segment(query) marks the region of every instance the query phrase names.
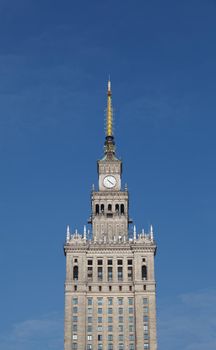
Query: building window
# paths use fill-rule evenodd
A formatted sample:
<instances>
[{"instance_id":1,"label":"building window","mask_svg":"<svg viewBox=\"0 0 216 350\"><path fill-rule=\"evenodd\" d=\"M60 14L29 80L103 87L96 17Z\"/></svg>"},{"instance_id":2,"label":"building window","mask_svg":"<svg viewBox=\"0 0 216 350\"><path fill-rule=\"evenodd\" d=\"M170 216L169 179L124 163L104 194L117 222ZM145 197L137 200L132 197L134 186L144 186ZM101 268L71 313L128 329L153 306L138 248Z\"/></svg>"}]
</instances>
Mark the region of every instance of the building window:
<instances>
[{"instance_id":1,"label":"building window","mask_svg":"<svg viewBox=\"0 0 216 350\"><path fill-rule=\"evenodd\" d=\"M88 333L91 333L92 331L92 325L88 325L87 330Z\"/></svg>"},{"instance_id":2,"label":"building window","mask_svg":"<svg viewBox=\"0 0 216 350\"><path fill-rule=\"evenodd\" d=\"M87 344L87 350L92 350L93 348L92 349L92 344Z\"/></svg>"},{"instance_id":3,"label":"building window","mask_svg":"<svg viewBox=\"0 0 216 350\"><path fill-rule=\"evenodd\" d=\"M117 204L116 203L115 208L116 213L119 213L119 204Z\"/></svg>"},{"instance_id":4,"label":"building window","mask_svg":"<svg viewBox=\"0 0 216 350\"><path fill-rule=\"evenodd\" d=\"M144 322L148 322L148 315L144 315L143 320Z\"/></svg>"},{"instance_id":5,"label":"building window","mask_svg":"<svg viewBox=\"0 0 216 350\"><path fill-rule=\"evenodd\" d=\"M143 257L142 262L146 262L146 259L144 258Z\"/></svg>"},{"instance_id":6,"label":"building window","mask_svg":"<svg viewBox=\"0 0 216 350\"><path fill-rule=\"evenodd\" d=\"M99 206L100 205L96 204L95 209L96 214L99 214Z\"/></svg>"},{"instance_id":7,"label":"building window","mask_svg":"<svg viewBox=\"0 0 216 350\"><path fill-rule=\"evenodd\" d=\"M119 286L119 291L122 291L122 286Z\"/></svg>"},{"instance_id":8,"label":"building window","mask_svg":"<svg viewBox=\"0 0 216 350\"><path fill-rule=\"evenodd\" d=\"M121 281L123 280L123 267L122 266L118 266L118 280Z\"/></svg>"},{"instance_id":9,"label":"building window","mask_svg":"<svg viewBox=\"0 0 216 350\"><path fill-rule=\"evenodd\" d=\"M77 324L73 324L72 328L73 332L77 332Z\"/></svg>"},{"instance_id":10,"label":"building window","mask_svg":"<svg viewBox=\"0 0 216 350\"><path fill-rule=\"evenodd\" d=\"M118 305L123 305L123 298L118 298Z\"/></svg>"},{"instance_id":11,"label":"building window","mask_svg":"<svg viewBox=\"0 0 216 350\"><path fill-rule=\"evenodd\" d=\"M98 344L98 350L103 350L102 344Z\"/></svg>"},{"instance_id":12,"label":"building window","mask_svg":"<svg viewBox=\"0 0 216 350\"><path fill-rule=\"evenodd\" d=\"M97 262L98 265L103 265L103 260L101 259L100 258Z\"/></svg>"},{"instance_id":13,"label":"building window","mask_svg":"<svg viewBox=\"0 0 216 350\"><path fill-rule=\"evenodd\" d=\"M133 323L134 321L134 320L133 316L129 316L129 323Z\"/></svg>"},{"instance_id":14,"label":"building window","mask_svg":"<svg viewBox=\"0 0 216 350\"><path fill-rule=\"evenodd\" d=\"M129 291L132 291L132 286L130 284L129 289Z\"/></svg>"},{"instance_id":15,"label":"building window","mask_svg":"<svg viewBox=\"0 0 216 350\"><path fill-rule=\"evenodd\" d=\"M93 303L93 299L92 298L88 298L88 302L87 300L88 304L88 305L92 305Z\"/></svg>"},{"instance_id":16,"label":"building window","mask_svg":"<svg viewBox=\"0 0 216 350\"><path fill-rule=\"evenodd\" d=\"M112 323L113 322L113 318L112 317L108 317L108 323Z\"/></svg>"},{"instance_id":17,"label":"building window","mask_svg":"<svg viewBox=\"0 0 216 350\"><path fill-rule=\"evenodd\" d=\"M129 305L133 305L133 298L128 298L128 303Z\"/></svg>"},{"instance_id":18,"label":"building window","mask_svg":"<svg viewBox=\"0 0 216 350\"><path fill-rule=\"evenodd\" d=\"M77 313L78 311L78 307L74 306L73 309L73 313Z\"/></svg>"},{"instance_id":19,"label":"building window","mask_svg":"<svg viewBox=\"0 0 216 350\"><path fill-rule=\"evenodd\" d=\"M73 316L72 320L74 321L72 322L77 322L78 321L78 317L77 316Z\"/></svg>"},{"instance_id":20,"label":"building window","mask_svg":"<svg viewBox=\"0 0 216 350\"><path fill-rule=\"evenodd\" d=\"M132 341L134 341L134 335L132 334L129 335L129 340Z\"/></svg>"},{"instance_id":21,"label":"building window","mask_svg":"<svg viewBox=\"0 0 216 350\"><path fill-rule=\"evenodd\" d=\"M112 314L113 313L113 309L112 308L108 308L108 314Z\"/></svg>"},{"instance_id":22,"label":"building window","mask_svg":"<svg viewBox=\"0 0 216 350\"><path fill-rule=\"evenodd\" d=\"M98 308L98 314L102 314L102 308Z\"/></svg>"},{"instance_id":23,"label":"building window","mask_svg":"<svg viewBox=\"0 0 216 350\"><path fill-rule=\"evenodd\" d=\"M113 339L113 335L112 334L108 334L108 341L112 341Z\"/></svg>"},{"instance_id":24,"label":"building window","mask_svg":"<svg viewBox=\"0 0 216 350\"><path fill-rule=\"evenodd\" d=\"M133 325L129 325L129 332L133 332L134 330L134 326Z\"/></svg>"},{"instance_id":25,"label":"building window","mask_svg":"<svg viewBox=\"0 0 216 350\"><path fill-rule=\"evenodd\" d=\"M146 285L143 285L143 289L145 292L146 288Z\"/></svg>"},{"instance_id":26,"label":"building window","mask_svg":"<svg viewBox=\"0 0 216 350\"><path fill-rule=\"evenodd\" d=\"M149 343L144 343L144 350L149 349Z\"/></svg>"},{"instance_id":27,"label":"building window","mask_svg":"<svg viewBox=\"0 0 216 350\"><path fill-rule=\"evenodd\" d=\"M78 298L73 298L72 301L73 305L77 305L78 303Z\"/></svg>"},{"instance_id":28,"label":"building window","mask_svg":"<svg viewBox=\"0 0 216 350\"><path fill-rule=\"evenodd\" d=\"M101 297L99 298L97 298L98 307L99 306L103 305L103 298Z\"/></svg>"},{"instance_id":29,"label":"building window","mask_svg":"<svg viewBox=\"0 0 216 350\"><path fill-rule=\"evenodd\" d=\"M88 287L89 291L93 290L92 289L91 286Z\"/></svg>"},{"instance_id":30,"label":"building window","mask_svg":"<svg viewBox=\"0 0 216 350\"><path fill-rule=\"evenodd\" d=\"M148 332L148 324L144 324L143 328L144 330L144 332Z\"/></svg>"},{"instance_id":31,"label":"building window","mask_svg":"<svg viewBox=\"0 0 216 350\"><path fill-rule=\"evenodd\" d=\"M91 259L89 260L88 261L88 265L93 265L93 260Z\"/></svg>"},{"instance_id":32,"label":"building window","mask_svg":"<svg viewBox=\"0 0 216 350\"><path fill-rule=\"evenodd\" d=\"M119 314L123 314L123 308L119 308L118 311Z\"/></svg>"},{"instance_id":33,"label":"building window","mask_svg":"<svg viewBox=\"0 0 216 350\"><path fill-rule=\"evenodd\" d=\"M129 350L134 350L134 344L129 344Z\"/></svg>"},{"instance_id":34,"label":"building window","mask_svg":"<svg viewBox=\"0 0 216 350\"><path fill-rule=\"evenodd\" d=\"M121 204L121 214L124 214L124 204Z\"/></svg>"},{"instance_id":35,"label":"building window","mask_svg":"<svg viewBox=\"0 0 216 350\"><path fill-rule=\"evenodd\" d=\"M145 333L144 336L144 340L148 340L149 339L149 335Z\"/></svg>"},{"instance_id":36,"label":"building window","mask_svg":"<svg viewBox=\"0 0 216 350\"><path fill-rule=\"evenodd\" d=\"M74 263L77 263L78 261L78 259L76 257L74 260Z\"/></svg>"},{"instance_id":37,"label":"building window","mask_svg":"<svg viewBox=\"0 0 216 350\"><path fill-rule=\"evenodd\" d=\"M108 305L113 305L113 298L108 298Z\"/></svg>"},{"instance_id":38,"label":"building window","mask_svg":"<svg viewBox=\"0 0 216 350\"><path fill-rule=\"evenodd\" d=\"M102 291L102 286L99 286L99 291Z\"/></svg>"},{"instance_id":39,"label":"building window","mask_svg":"<svg viewBox=\"0 0 216 350\"><path fill-rule=\"evenodd\" d=\"M113 332L113 326L112 325L108 325L108 332Z\"/></svg>"},{"instance_id":40,"label":"building window","mask_svg":"<svg viewBox=\"0 0 216 350\"><path fill-rule=\"evenodd\" d=\"M102 281L103 277L103 267L98 267L98 280L101 281Z\"/></svg>"},{"instance_id":41,"label":"building window","mask_svg":"<svg viewBox=\"0 0 216 350\"><path fill-rule=\"evenodd\" d=\"M103 214L104 210L104 204L101 204L101 211Z\"/></svg>"},{"instance_id":42,"label":"building window","mask_svg":"<svg viewBox=\"0 0 216 350\"><path fill-rule=\"evenodd\" d=\"M123 325L118 325L118 329L121 334L123 331Z\"/></svg>"},{"instance_id":43,"label":"building window","mask_svg":"<svg viewBox=\"0 0 216 350\"><path fill-rule=\"evenodd\" d=\"M124 341L124 338L123 334L119 334L119 341Z\"/></svg>"},{"instance_id":44,"label":"building window","mask_svg":"<svg viewBox=\"0 0 216 350\"><path fill-rule=\"evenodd\" d=\"M88 307L88 314L92 314L93 310L91 307Z\"/></svg>"},{"instance_id":45,"label":"building window","mask_svg":"<svg viewBox=\"0 0 216 350\"><path fill-rule=\"evenodd\" d=\"M143 298L143 304L148 304L148 298Z\"/></svg>"},{"instance_id":46,"label":"building window","mask_svg":"<svg viewBox=\"0 0 216 350\"><path fill-rule=\"evenodd\" d=\"M112 205L110 204L108 204L108 211L112 211Z\"/></svg>"},{"instance_id":47,"label":"building window","mask_svg":"<svg viewBox=\"0 0 216 350\"><path fill-rule=\"evenodd\" d=\"M89 281L92 281L93 277L93 267L92 266L88 266L87 269L87 277Z\"/></svg>"},{"instance_id":48,"label":"building window","mask_svg":"<svg viewBox=\"0 0 216 350\"><path fill-rule=\"evenodd\" d=\"M87 338L88 341L92 341L92 335L88 335Z\"/></svg>"},{"instance_id":49,"label":"building window","mask_svg":"<svg viewBox=\"0 0 216 350\"><path fill-rule=\"evenodd\" d=\"M102 341L102 334L98 334L98 341Z\"/></svg>"},{"instance_id":50,"label":"building window","mask_svg":"<svg viewBox=\"0 0 216 350\"><path fill-rule=\"evenodd\" d=\"M103 330L103 328L100 324L97 329L98 329L99 332L102 332Z\"/></svg>"},{"instance_id":51,"label":"building window","mask_svg":"<svg viewBox=\"0 0 216 350\"><path fill-rule=\"evenodd\" d=\"M74 291L77 291L77 286L75 284L74 289Z\"/></svg>"},{"instance_id":52,"label":"building window","mask_svg":"<svg viewBox=\"0 0 216 350\"><path fill-rule=\"evenodd\" d=\"M109 286L109 291L112 291L112 286Z\"/></svg>"},{"instance_id":53,"label":"building window","mask_svg":"<svg viewBox=\"0 0 216 350\"><path fill-rule=\"evenodd\" d=\"M119 343L118 349L120 350L124 350L124 344L123 343Z\"/></svg>"},{"instance_id":54,"label":"building window","mask_svg":"<svg viewBox=\"0 0 216 350\"><path fill-rule=\"evenodd\" d=\"M148 306L145 306L143 309L144 313L148 313Z\"/></svg>"},{"instance_id":55,"label":"building window","mask_svg":"<svg viewBox=\"0 0 216 350\"><path fill-rule=\"evenodd\" d=\"M119 323L123 323L123 316L119 316Z\"/></svg>"},{"instance_id":56,"label":"building window","mask_svg":"<svg viewBox=\"0 0 216 350\"><path fill-rule=\"evenodd\" d=\"M118 265L123 265L123 260L122 259L118 259L117 262Z\"/></svg>"},{"instance_id":57,"label":"building window","mask_svg":"<svg viewBox=\"0 0 216 350\"><path fill-rule=\"evenodd\" d=\"M147 280L147 267L148 266L144 265L142 267L142 280Z\"/></svg>"},{"instance_id":58,"label":"building window","mask_svg":"<svg viewBox=\"0 0 216 350\"><path fill-rule=\"evenodd\" d=\"M88 323L92 323L92 317L90 316L88 316L87 321L88 319Z\"/></svg>"},{"instance_id":59,"label":"building window","mask_svg":"<svg viewBox=\"0 0 216 350\"><path fill-rule=\"evenodd\" d=\"M102 317L98 317L98 323L102 323Z\"/></svg>"},{"instance_id":60,"label":"building window","mask_svg":"<svg viewBox=\"0 0 216 350\"><path fill-rule=\"evenodd\" d=\"M108 281L112 281L113 275L112 270L112 266L108 266Z\"/></svg>"},{"instance_id":61,"label":"building window","mask_svg":"<svg viewBox=\"0 0 216 350\"><path fill-rule=\"evenodd\" d=\"M78 266L74 266L73 269L73 278L74 280L78 280Z\"/></svg>"},{"instance_id":62,"label":"building window","mask_svg":"<svg viewBox=\"0 0 216 350\"><path fill-rule=\"evenodd\" d=\"M77 343L72 343L72 350L77 350Z\"/></svg>"},{"instance_id":63,"label":"building window","mask_svg":"<svg viewBox=\"0 0 216 350\"><path fill-rule=\"evenodd\" d=\"M133 307L129 307L129 314L133 314L134 310Z\"/></svg>"},{"instance_id":64,"label":"building window","mask_svg":"<svg viewBox=\"0 0 216 350\"><path fill-rule=\"evenodd\" d=\"M108 343L108 350L113 350L113 344L112 343Z\"/></svg>"},{"instance_id":65,"label":"building window","mask_svg":"<svg viewBox=\"0 0 216 350\"><path fill-rule=\"evenodd\" d=\"M128 281L132 281L133 277L133 267L132 266L128 266Z\"/></svg>"}]
</instances>

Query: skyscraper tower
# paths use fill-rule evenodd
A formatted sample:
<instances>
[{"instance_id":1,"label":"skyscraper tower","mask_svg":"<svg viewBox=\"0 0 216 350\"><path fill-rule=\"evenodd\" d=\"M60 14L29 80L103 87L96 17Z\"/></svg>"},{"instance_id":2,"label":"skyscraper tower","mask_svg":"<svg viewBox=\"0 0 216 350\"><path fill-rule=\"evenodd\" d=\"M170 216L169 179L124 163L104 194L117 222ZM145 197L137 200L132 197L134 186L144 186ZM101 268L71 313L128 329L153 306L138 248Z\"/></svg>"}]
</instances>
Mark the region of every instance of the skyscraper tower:
<instances>
[{"instance_id":1,"label":"skyscraper tower","mask_svg":"<svg viewBox=\"0 0 216 350\"><path fill-rule=\"evenodd\" d=\"M156 245L153 235L153 229L151 225L148 233L143 232L137 232L134 225L132 234L129 234L129 226L132 222L129 217L129 201L127 188L121 189L122 162L116 156L115 144L113 132L113 117L111 93L111 82L108 80L106 130L106 135L104 147L104 157L97 162L98 176L98 189L93 189L91 195L91 215L89 221L92 228L91 235L84 225L83 233L73 232L67 226L66 241L64 247L66 259L65 304L65 321L64 350L141 350L148 349L157 350L156 327L156 309L155 290L154 257L156 253Z\"/></svg>"}]
</instances>

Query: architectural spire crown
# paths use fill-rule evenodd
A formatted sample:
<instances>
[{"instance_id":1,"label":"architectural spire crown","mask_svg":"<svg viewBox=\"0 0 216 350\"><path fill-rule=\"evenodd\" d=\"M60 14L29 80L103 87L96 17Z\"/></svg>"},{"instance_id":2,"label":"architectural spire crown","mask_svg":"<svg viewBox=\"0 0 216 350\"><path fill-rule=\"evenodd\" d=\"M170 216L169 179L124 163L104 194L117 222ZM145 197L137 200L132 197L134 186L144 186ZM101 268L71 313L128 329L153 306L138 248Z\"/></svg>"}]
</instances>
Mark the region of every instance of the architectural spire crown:
<instances>
[{"instance_id":1,"label":"architectural spire crown","mask_svg":"<svg viewBox=\"0 0 216 350\"><path fill-rule=\"evenodd\" d=\"M112 99L111 84L110 77L108 81L107 100L106 120L106 137L104 151L106 156L110 159L115 155L115 145L113 131L113 116Z\"/></svg>"},{"instance_id":2,"label":"architectural spire crown","mask_svg":"<svg viewBox=\"0 0 216 350\"><path fill-rule=\"evenodd\" d=\"M109 137L113 137L113 117L112 102L111 95L112 97L111 88L111 82L109 78L108 83L107 100L107 108L106 125L106 136Z\"/></svg>"}]
</instances>

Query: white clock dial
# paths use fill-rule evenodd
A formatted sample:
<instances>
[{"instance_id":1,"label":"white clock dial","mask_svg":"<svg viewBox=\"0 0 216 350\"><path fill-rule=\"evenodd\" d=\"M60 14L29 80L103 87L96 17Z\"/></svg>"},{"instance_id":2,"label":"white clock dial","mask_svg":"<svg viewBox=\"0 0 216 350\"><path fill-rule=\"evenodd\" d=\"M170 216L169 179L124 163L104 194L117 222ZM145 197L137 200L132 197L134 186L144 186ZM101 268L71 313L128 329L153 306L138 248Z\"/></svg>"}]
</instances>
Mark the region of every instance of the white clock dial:
<instances>
[{"instance_id":1,"label":"white clock dial","mask_svg":"<svg viewBox=\"0 0 216 350\"><path fill-rule=\"evenodd\" d=\"M103 181L104 186L107 188L111 188L115 187L115 186L117 182L115 177L110 175L109 175L105 177Z\"/></svg>"}]
</instances>

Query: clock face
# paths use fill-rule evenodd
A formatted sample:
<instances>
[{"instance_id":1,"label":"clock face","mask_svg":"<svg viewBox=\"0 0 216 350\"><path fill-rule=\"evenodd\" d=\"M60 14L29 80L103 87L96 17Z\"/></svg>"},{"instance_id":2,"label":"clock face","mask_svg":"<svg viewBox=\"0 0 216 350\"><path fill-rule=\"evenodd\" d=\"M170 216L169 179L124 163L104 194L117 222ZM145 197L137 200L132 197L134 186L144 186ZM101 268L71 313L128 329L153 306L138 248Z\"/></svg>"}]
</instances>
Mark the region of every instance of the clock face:
<instances>
[{"instance_id":1,"label":"clock face","mask_svg":"<svg viewBox=\"0 0 216 350\"><path fill-rule=\"evenodd\" d=\"M105 177L103 181L104 186L107 188L111 188L115 187L115 186L117 182L115 177L110 175L109 175Z\"/></svg>"}]
</instances>

